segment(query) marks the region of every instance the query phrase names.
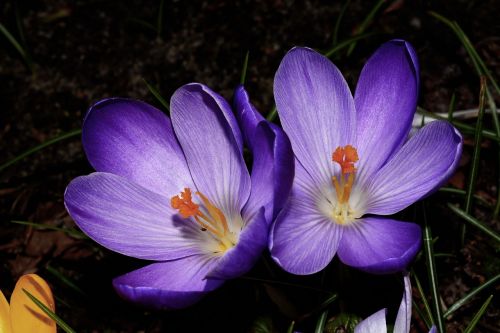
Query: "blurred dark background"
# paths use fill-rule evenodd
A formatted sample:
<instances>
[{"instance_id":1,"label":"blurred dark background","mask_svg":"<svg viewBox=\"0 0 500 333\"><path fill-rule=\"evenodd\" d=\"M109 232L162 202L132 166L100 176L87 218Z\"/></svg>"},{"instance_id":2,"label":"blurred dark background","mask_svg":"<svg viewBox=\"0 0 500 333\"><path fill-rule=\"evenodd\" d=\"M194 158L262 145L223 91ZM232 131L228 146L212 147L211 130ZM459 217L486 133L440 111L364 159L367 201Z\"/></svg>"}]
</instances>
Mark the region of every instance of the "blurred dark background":
<instances>
[{"instance_id":1,"label":"blurred dark background","mask_svg":"<svg viewBox=\"0 0 500 333\"><path fill-rule=\"evenodd\" d=\"M359 33L364 21L375 6L376 1L292 1L288 0L252 1L128 1L108 0L82 1L6 1L0 2L0 23L9 31L27 54L24 58L4 34L0 36L0 164L47 140L80 128L85 111L93 101L112 96L137 98L162 108L143 80L157 88L166 100L181 85L194 81L206 84L230 100L234 88L239 82L245 54L250 52L246 86L257 108L266 115L273 107L272 85L274 73L286 51L297 44L325 51ZM79 332L281 332L295 319L301 332L312 331L318 316L317 308L329 293L306 288L340 292L341 300L331 305L331 317L341 310L364 317L383 307L388 307L393 320L402 295L400 276L374 277L348 269L335 261L325 273L309 277L290 277L264 258L246 278L234 280L190 309L166 313L150 312L122 302L111 289L111 278L146 264L112 253L73 233L74 224L65 211L62 197L65 187L72 178L92 172L76 135L43 149L0 171L0 289L9 295L17 278L24 273L37 272L49 281L57 298L57 313ZM385 1L367 24L362 37L348 56L346 47L331 56L353 88L364 61L382 43L393 38L404 38L413 44L420 59L421 77L420 107L433 112L447 112L451 97L455 93L457 109L478 108L479 79L463 47L450 29L427 13L432 10L458 22L495 76L499 78L500 28L498 1L395 1ZM444 304L450 305L472 288L498 272L498 249L473 231L462 248L457 242L458 224L444 207L450 197L439 193L428 199L428 214L439 238L436 248L454 255L439 260L440 286ZM495 157L497 145L485 140L478 187L485 199L494 202L498 175ZM477 302L463 308L447 321L449 332L461 332L482 302ZM494 301L478 327L478 332L500 332L498 299ZM461 167L451 182L454 187L463 188L469 162L471 138L466 137L466 146ZM255 279L272 279L303 285L294 287L262 282ZM15 224L11 221L27 221L65 230L45 230L39 226ZM414 221L417 214L411 207L400 218ZM426 280L424 262L415 265L421 280ZM423 323L416 317L415 332L424 332ZM335 38L335 26L344 5L345 10ZM75 283L76 288L65 282L65 278ZM269 265L274 273L274 277L268 275Z\"/></svg>"}]
</instances>

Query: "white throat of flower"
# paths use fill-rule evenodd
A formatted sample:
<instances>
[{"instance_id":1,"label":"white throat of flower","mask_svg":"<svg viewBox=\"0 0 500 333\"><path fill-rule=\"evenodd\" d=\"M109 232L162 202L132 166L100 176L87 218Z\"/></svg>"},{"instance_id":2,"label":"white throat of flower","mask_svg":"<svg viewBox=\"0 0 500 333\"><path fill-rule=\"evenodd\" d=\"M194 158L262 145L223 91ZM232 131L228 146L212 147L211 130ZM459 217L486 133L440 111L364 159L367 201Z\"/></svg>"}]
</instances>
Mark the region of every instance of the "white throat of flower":
<instances>
[{"instance_id":1,"label":"white throat of flower","mask_svg":"<svg viewBox=\"0 0 500 333\"><path fill-rule=\"evenodd\" d=\"M347 145L343 147L338 146L332 155L332 161L340 165L340 175L332 177L327 196L319 201L318 205L323 214L324 214L334 222L340 225L350 225L364 214L358 207L358 193L355 193L355 175L357 170L353 165L359 160L356 148L351 145Z\"/></svg>"}]
</instances>

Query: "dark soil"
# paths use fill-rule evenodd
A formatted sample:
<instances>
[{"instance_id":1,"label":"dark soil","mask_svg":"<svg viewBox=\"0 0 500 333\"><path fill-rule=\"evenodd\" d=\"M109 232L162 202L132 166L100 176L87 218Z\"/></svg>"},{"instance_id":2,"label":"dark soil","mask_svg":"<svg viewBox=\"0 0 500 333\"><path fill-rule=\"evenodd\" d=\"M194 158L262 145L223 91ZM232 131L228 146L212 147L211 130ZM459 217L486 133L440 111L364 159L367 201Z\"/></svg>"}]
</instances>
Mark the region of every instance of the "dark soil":
<instances>
[{"instance_id":1,"label":"dark soil","mask_svg":"<svg viewBox=\"0 0 500 333\"><path fill-rule=\"evenodd\" d=\"M274 73L287 50L296 45L304 45L325 51L332 46L334 26L344 2L275 0L271 1L165 1L161 28L155 30L144 26L144 22L157 26L160 1L81 0L23 1L6 0L0 4L0 21L26 49L34 63L31 71L13 46L0 34L0 163L7 162L24 151L60 134L80 128L85 111L94 101L111 96L138 98L161 108L160 104L149 91L143 79L156 86L166 99L180 86L189 82L203 82L230 100L234 87L238 84L245 52L251 52L246 85L258 109L267 114L273 107L272 85ZM340 291L341 301L332 305L330 315L343 311L364 317L383 307L388 307L393 320L402 292L399 276L374 277L348 269L335 261L327 271L310 277L294 277L282 272L265 257L247 277L231 281L193 307L182 311L154 312L135 307L119 299L111 287L111 278L146 264L141 261L118 255L100 247L90 240L65 233L16 224L10 221L29 221L55 227L76 228L63 207L63 194L66 186L73 177L92 172L82 150L79 137L75 136L44 149L0 172L0 289L9 296L16 280L24 273L37 272L50 283L57 298L57 313L79 332L283 332L292 320L296 320L298 330L312 332L319 314L313 310L328 297L325 293L308 289L259 282L252 278L286 281L306 287ZM419 56L421 72L421 97L419 105L428 111L447 112L451 97L455 93L457 109L478 108L479 79L464 48L448 28L426 12L432 10L457 21L468 36L496 78L500 78L500 38L499 7L496 1L398 1L388 1L367 30L375 34L360 41L349 58L344 49L333 58L353 88L364 61L383 42L393 38L404 38L413 44ZM463 203L463 197L438 192L426 200L427 212L436 240L436 252L452 255L437 258L440 288L443 304L448 307L472 289L499 273L499 245L470 227L463 248L458 237L462 222L447 209L446 202ZM498 181L498 143L484 139L477 192L487 203L495 204ZM370 2L352 0L340 25L339 41L350 38L374 5ZM498 283L447 319L448 332L462 332L488 295L499 291ZM476 332L500 332L500 301L497 295L476 328ZM473 138L466 135L463 162L451 184L464 189L469 172ZM492 208L477 204L473 213L495 230L500 230L500 222L492 218ZM424 258L420 258L413 267L429 292ZM400 214L405 220L420 221L421 206L417 205ZM425 332L423 321L414 313L414 332ZM75 282L84 294L71 288L60 276ZM491 118L485 117L485 127L492 128ZM414 289L416 304L421 304L420 296ZM275 275L270 277L267 268L270 264Z\"/></svg>"}]
</instances>

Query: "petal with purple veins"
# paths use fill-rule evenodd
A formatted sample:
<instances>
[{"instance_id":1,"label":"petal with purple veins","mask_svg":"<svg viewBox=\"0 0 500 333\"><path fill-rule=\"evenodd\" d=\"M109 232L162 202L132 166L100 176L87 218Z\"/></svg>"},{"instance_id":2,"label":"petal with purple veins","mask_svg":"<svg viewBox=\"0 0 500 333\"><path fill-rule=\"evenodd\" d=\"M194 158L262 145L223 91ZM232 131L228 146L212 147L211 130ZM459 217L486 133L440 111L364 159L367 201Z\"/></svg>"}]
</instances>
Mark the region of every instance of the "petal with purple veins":
<instances>
[{"instance_id":1,"label":"petal with purple veins","mask_svg":"<svg viewBox=\"0 0 500 333\"><path fill-rule=\"evenodd\" d=\"M323 195L319 192L305 186L310 184L306 171L296 162L296 177L289 200L277 218L272 228L269 241L269 246L273 259L285 270L291 273L301 275L312 274L325 268L335 255L342 236L342 228L322 214L318 209L315 195Z\"/></svg>"},{"instance_id":2,"label":"petal with purple veins","mask_svg":"<svg viewBox=\"0 0 500 333\"><path fill-rule=\"evenodd\" d=\"M366 63L360 75L354 98L356 109L356 121L357 147L360 158L359 165L359 179L367 178L377 171L404 142L408 135L416 108L419 86L419 74L417 58L412 47L408 42L401 40L392 40L382 45L370 58Z\"/></svg>"},{"instance_id":3,"label":"petal with purple veins","mask_svg":"<svg viewBox=\"0 0 500 333\"><path fill-rule=\"evenodd\" d=\"M170 206L170 199L162 195L147 189L116 175L107 173L94 173L87 176L82 176L75 179L69 184L64 195L64 199L67 210L78 226L89 236L104 247L125 255L142 259L155 260L167 260L185 257L195 254L203 253L201 246L206 236L198 229L196 224L183 220L177 220L174 216L175 212Z\"/></svg>"},{"instance_id":4,"label":"petal with purple veins","mask_svg":"<svg viewBox=\"0 0 500 333\"><path fill-rule=\"evenodd\" d=\"M462 139L458 131L448 123L443 121L435 121L425 126L409 139L407 143L378 171L364 188L367 198L365 205L366 209L365 213L384 215L393 214L403 209L437 189L445 181L451 176L459 162L462 149Z\"/></svg>"},{"instance_id":5,"label":"petal with purple veins","mask_svg":"<svg viewBox=\"0 0 500 333\"><path fill-rule=\"evenodd\" d=\"M278 112L283 129L289 137L296 157L319 185L333 176L334 166L331 159L333 151L339 146L344 146L348 144L355 145L355 110L353 98L346 82L339 70L327 58L308 48L293 48L283 59L275 76L274 83L274 94Z\"/></svg>"},{"instance_id":6,"label":"petal with purple veins","mask_svg":"<svg viewBox=\"0 0 500 333\"><path fill-rule=\"evenodd\" d=\"M387 274L401 271L407 267L420 248L421 244L421 228L416 224L388 219L373 217L366 217L355 221L350 225L344 227L342 239L337 252L341 261L347 265L374 274Z\"/></svg>"},{"instance_id":7,"label":"petal with purple veins","mask_svg":"<svg viewBox=\"0 0 500 333\"><path fill-rule=\"evenodd\" d=\"M192 176L198 190L208 197L215 205L223 211L227 218L232 218L238 215L246 202L250 192L250 178L241 151L238 140L235 136L232 121L228 121L228 117L235 121L227 104L221 102L222 98L201 84L188 84L178 89L171 98L171 116L174 129L185 155Z\"/></svg>"},{"instance_id":8,"label":"petal with purple veins","mask_svg":"<svg viewBox=\"0 0 500 333\"><path fill-rule=\"evenodd\" d=\"M354 333L387 333L386 318L386 309L382 309L360 322L354 329Z\"/></svg>"},{"instance_id":9,"label":"petal with purple veins","mask_svg":"<svg viewBox=\"0 0 500 333\"><path fill-rule=\"evenodd\" d=\"M165 195L169 197L176 194L185 187L192 187L192 181L186 161L174 134L170 120L167 116L157 109L143 102L119 98L113 98L100 101L92 106L87 113L83 126L82 137L83 146L89 161L96 171L114 173L158 193Z\"/></svg>"},{"instance_id":10,"label":"petal with purple veins","mask_svg":"<svg viewBox=\"0 0 500 333\"><path fill-rule=\"evenodd\" d=\"M116 278L113 281L113 285L118 294L125 299L151 308L171 310L185 308L197 302L207 293L217 288L223 284L225 280L207 278L206 275L212 268L217 261L215 257L197 255L172 261L154 263Z\"/></svg>"}]
</instances>

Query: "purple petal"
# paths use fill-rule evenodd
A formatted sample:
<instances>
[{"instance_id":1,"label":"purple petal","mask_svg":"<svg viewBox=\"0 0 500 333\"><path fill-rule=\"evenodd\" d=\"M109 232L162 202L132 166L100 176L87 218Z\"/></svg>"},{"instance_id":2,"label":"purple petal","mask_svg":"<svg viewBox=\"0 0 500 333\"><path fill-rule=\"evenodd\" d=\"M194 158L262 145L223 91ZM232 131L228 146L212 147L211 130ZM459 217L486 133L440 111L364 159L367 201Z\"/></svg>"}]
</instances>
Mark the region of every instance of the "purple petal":
<instances>
[{"instance_id":1,"label":"purple petal","mask_svg":"<svg viewBox=\"0 0 500 333\"><path fill-rule=\"evenodd\" d=\"M252 152L253 158L253 163L251 177L252 187L250 196L243 212L244 219L249 220L259 211L261 207L265 207L265 212L268 223L272 222L287 200L291 189L294 175L294 157L290 142L285 133L277 126L265 120L258 112L250 102L249 97L243 86L239 86L235 92L235 109L237 118L242 129L245 142Z\"/></svg>"},{"instance_id":2,"label":"purple petal","mask_svg":"<svg viewBox=\"0 0 500 333\"><path fill-rule=\"evenodd\" d=\"M277 218L270 235L269 246L273 259L285 270L291 273L302 275L315 273L325 268L335 255L342 236L342 228L321 214L317 206L317 198L312 195L313 191L301 187L303 181L305 170L296 162L296 177L289 200Z\"/></svg>"},{"instance_id":3,"label":"purple petal","mask_svg":"<svg viewBox=\"0 0 500 333\"><path fill-rule=\"evenodd\" d=\"M83 127L82 142L88 159L96 171L114 173L156 192L170 197L180 192L183 188L192 186L192 181L186 161L173 132L169 118L157 109L143 102L118 98L113 98L100 101L92 106L86 116Z\"/></svg>"},{"instance_id":4,"label":"purple petal","mask_svg":"<svg viewBox=\"0 0 500 333\"><path fill-rule=\"evenodd\" d=\"M125 299L145 306L160 309L179 309L184 308L193 304L200 300L205 294L217 288L224 283L224 280L206 278L207 274L216 262L213 257L197 256L193 256L176 260L152 264L126 274L113 280L113 285L118 294Z\"/></svg>"},{"instance_id":5,"label":"purple petal","mask_svg":"<svg viewBox=\"0 0 500 333\"><path fill-rule=\"evenodd\" d=\"M251 222L247 223L241 233L237 245L222 256L208 276L221 279L231 279L242 275L249 271L254 265L267 245L269 229L269 225L266 220L262 209Z\"/></svg>"},{"instance_id":6,"label":"purple petal","mask_svg":"<svg viewBox=\"0 0 500 333\"><path fill-rule=\"evenodd\" d=\"M433 325L430 330L429 333L437 333L437 329L436 326Z\"/></svg>"},{"instance_id":7,"label":"purple petal","mask_svg":"<svg viewBox=\"0 0 500 333\"><path fill-rule=\"evenodd\" d=\"M172 215L176 213L170 206L170 199L164 196L140 186L121 177L107 173L94 173L89 175L76 178L68 186L64 195L64 199L67 210L78 226L88 235L102 246L125 255L148 260L166 260L175 259L201 253L199 243L202 232L197 229L195 223L182 225L176 225Z\"/></svg>"},{"instance_id":8,"label":"purple petal","mask_svg":"<svg viewBox=\"0 0 500 333\"><path fill-rule=\"evenodd\" d=\"M288 52L282 61L274 79L274 94L277 108L283 128L289 137L296 157L315 180L318 185L330 180L334 170L334 164L331 159L333 151L339 146L343 146L348 144L355 145L355 113L354 102L348 86L338 69L327 58L308 48L295 48Z\"/></svg>"},{"instance_id":9,"label":"purple petal","mask_svg":"<svg viewBox=\"0 0 500 333\"><path fill-rule=\"evenodd\" d=\"M383 333L387 332L386 319L386 309L382 309L360 322L354 329L354 333Z\"/></svg>"},{"instance_id":10,"label":"purple petal","mask_svg":"<svg viewBox=\"0 0 500 333\"><path fill-rule=\"evenodd\" d=\"M243 85L239 85L236 89L234 95L234 107L237 119L242 129L244 141L247 146L252 150L254 132L258 125L260 121L265 121L265 119L255 108L250 102L249 96L245 89Z\"/></svg>"},{"instance_id":11,"label":"purple petal","mask_svg":"<svg viewBox=\"0 0 500 333\"><path fill-rule=\"evenodd\" d=\"M460 159L462 148L462 139L458 131L445 121L434 121L421 129L413 136L409 140L375 175L365 188L368 198L366 205L366 213L385 215L396 213L438 188L454 171Z\"/></svg>"},{"instance_id":12,"label":"purple petal","mask_svg":"<svg viewBox=\"0 0 500 333\"><path fill-rule=\"evenodd\" d=\"M377 274L387 274L401 271L406 268L418 251L421 245L421 228L416 224L374 217L367 217L358 220L344 228L343 235L338 250L338 254L341 261L345 264L370 273Z\"/></svg>"},{"instance_id":13,"label":"purple petal","mask_svg":"<svg viewBox=\"0 0 500 333\"><path fill-rule=\"evenodd\" d=\"M412 293L410 279L408 274L405 274L404 279L404 294L399 308L394 327L394 333L409 333L410 331L411 320L412 310Z\"/></svg>"},{"instance_id":14,"label":"purple petal","mask_svg":"<svg viewBox=\"0 0 500 333\"><path fill-rule=\"evenodd\" d=\"M369 59L362 70L355 92L357 147L360 159L359 164L360 178L369 177L381 167L387 160L404 142L408 135L416 108L418 96L419 75L417 58L411 44L402 40L393 40L382 45Z\"/></svg>"},{"instance_id":15,"label":"purple petal","mask_svg":"<svg viewBox=\"0 0 500 333\"><path fill-rule=\"evenodd\" d=\"M250 192L250 178L244 162L238 140L241 142L241 134L239 140L235 135L234 120L229 107L217 94L200 84L189 84L178 89L171 98L171 116L175 132L183 150L194 181L198 190L205 195L230 218L238 215L246 202Z\"/></svg>"},{"instance_id":16,"label":"purple petal","mask_svg":"<svg viewBox=\"0 0 500 333\"><path fill-rule=\"evenodd\" d=\"M254 214L263 206L265 209L266 220L270 223L274 220L285 204L288 199L291 189L294 177L294 157L290 142L282 130L277 126L266 121L262 121L254 132L255 134L252 139L253 143L253 162L251 175L252 187L250 196L243 212L244 218L248 220Z\"/></svg>"}]
</instances>

